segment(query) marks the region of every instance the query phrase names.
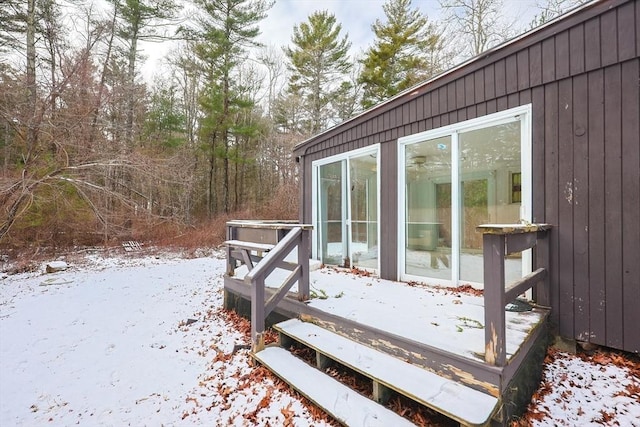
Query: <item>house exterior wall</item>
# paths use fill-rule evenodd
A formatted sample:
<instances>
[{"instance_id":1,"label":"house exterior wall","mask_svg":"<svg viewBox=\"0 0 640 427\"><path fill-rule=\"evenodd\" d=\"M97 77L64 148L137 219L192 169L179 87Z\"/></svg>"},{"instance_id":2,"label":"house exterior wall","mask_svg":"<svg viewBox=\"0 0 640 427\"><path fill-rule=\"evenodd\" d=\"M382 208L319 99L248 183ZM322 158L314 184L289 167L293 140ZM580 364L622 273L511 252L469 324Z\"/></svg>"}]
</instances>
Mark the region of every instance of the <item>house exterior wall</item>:
<instances>
[{"instance_id":1,"label":"house exterior wall","mask_svg":"<svg viewBox=\"0 0 640 427\"><path fill-rule=\"evenodd\" d=\"M633 352L640 351L640 201L640 1L611 0L596 3L507 45L489 52L473 61L297 146L295 152L301 162L302 190L301 221L311 222L311 164L315 160L377 143L381 144L380 276L396 280L398 272L397 138L531 103L532 110L533 222L552 223L550 276L553 326L561 336Z\"/></svg>"}]
</instances>

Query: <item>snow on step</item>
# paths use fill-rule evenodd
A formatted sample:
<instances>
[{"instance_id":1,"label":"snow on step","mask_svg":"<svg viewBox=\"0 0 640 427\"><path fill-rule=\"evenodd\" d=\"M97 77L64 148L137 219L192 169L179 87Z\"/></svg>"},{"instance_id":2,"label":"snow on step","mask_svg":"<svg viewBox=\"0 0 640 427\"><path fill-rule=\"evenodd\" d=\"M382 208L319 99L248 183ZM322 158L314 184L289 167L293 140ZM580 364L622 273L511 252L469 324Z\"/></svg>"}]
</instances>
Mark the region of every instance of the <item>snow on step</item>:
<instances>
[{"instance_id":1,"label":"snow on step","mask_svg":"<svg viewBox=\"0 0 640 427\"><path fill-rule=\"evenodd\" d=\"M492 396L439 376L433 373L319 327L313 324L295 319L291 319L275 325L276 329L300 342L380 383L405 395L465 425L484 425L489 421L498 403L498 399Z\"/></svg>"},{"instance_id":2,"label":"snow on step","mask_svg":"<svg viewBox=\"0 0 640 427\"><path fill-rule=\"evenodd\" d=\"M268 368L302 394L308 398L340 422L348 426L377 427L398 426L415 426L411 422L351 389L301 360L284 349L279 347L268 347L254 355L257 360Z\"/></svg>"}]
</instances>

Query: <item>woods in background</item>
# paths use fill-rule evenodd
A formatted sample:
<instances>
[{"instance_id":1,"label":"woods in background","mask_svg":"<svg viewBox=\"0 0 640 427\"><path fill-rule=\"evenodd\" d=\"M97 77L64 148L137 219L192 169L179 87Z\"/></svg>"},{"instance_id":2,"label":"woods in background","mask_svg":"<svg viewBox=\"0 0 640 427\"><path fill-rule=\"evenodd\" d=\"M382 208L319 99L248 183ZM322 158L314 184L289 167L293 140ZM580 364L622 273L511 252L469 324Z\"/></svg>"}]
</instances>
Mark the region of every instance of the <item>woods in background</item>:
<instances>
[{"instance_id":1,"label":"woods in background","mask_svg":"<svg viewBox=\"0 0 640 427\"><path fill-rule=\"evenodd\" d=\"M503 0L441 0L443 23L428 18L408 0L389 0L383 5L384 19L372 23L372 44L365 52L353 54L347 31L330 11L318 11L294 26L290 44L284 48L259 45L260 24L273 4L265 0L111 0L99 5L89 1L72 6L61 0L5 0L0 9L0 246L93 244L131 236L160 224L194 226L219 216L238 214L296 220L298 196L296 163L291 154L294 145L524 30L548 21L580 0L550 0L542 5L533 23L509 22L501 13ZM180 40L180 46L166 57L170 71L150 82L142 78L140 43Z\"/></svg>"}]
</instances>

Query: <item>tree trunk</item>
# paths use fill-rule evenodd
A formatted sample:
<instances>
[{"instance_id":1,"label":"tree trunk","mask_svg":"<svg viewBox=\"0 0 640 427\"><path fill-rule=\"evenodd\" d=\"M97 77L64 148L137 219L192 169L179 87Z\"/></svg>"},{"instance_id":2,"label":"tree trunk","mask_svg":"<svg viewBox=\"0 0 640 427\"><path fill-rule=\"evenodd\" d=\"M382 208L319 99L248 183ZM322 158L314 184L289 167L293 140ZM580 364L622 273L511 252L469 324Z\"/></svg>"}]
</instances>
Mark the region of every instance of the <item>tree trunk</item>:
<instances>
[{"instance_id":1,"label":"tree trunk","mask_svg":"<svg viewBox=\"0 0 640 427\"><path fill-rule=\"evenodd\" d=\"M111 57L111 54L113 46L113 42L115 35L115 27L118 9L117 10L117 2L114 7L114 11L113 16L109 30L110 32L104 63L102 68L96 103L92 112L92 120L89 141L89 146L93 145L97 131L97 122L104 92L108 68Z\"/></svg>"},{"instance_id":2,"label":"tree trunk","mask_svg":"<svg viewBox=\"0 0 640 427\"><path fill-rule=\"evenodd\" d=\"M27 98L28 108L31 109L27 125L27 135L26 139L27 149L27 154L25 160L25 168L28 164L37 142L38 127L36 123L37 102L36 73L36 54L35 37L36 27L35 29L36 0L28 0L27 19L27 32L26 37L27 41L26 50L26 57L27 63L26 72Z\"/></svg>"}]
</instances>

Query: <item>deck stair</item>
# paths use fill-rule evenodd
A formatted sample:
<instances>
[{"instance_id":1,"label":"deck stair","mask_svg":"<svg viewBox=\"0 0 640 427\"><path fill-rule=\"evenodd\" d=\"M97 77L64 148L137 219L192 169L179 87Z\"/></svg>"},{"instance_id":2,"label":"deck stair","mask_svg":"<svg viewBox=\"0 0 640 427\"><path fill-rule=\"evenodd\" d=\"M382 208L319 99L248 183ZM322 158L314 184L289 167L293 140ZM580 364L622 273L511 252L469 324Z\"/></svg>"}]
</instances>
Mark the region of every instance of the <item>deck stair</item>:
<instances>
[{"instance_id":1,"label":"deck stair","mask_svg":"<svg viewBox=\"0 0 640 427\"><path fill-rule=\"evenodd\" d=\"M443 377L313 324L295 319L291 319L273 326L280 336L280 344L286 346L294 341L304 345L315 351L317 369L307 364L283 348L269 347L255 353L254 357L281 378L343 424L350 426L399 426L413 424L375 402L385 403L392 390L467 426L481 426L489 424L499 405L499 399ZM338 382L321 371L331 363L337 363L353 370L372 380L373 401L368 399Z\"/></svg>"}]
</instances>

